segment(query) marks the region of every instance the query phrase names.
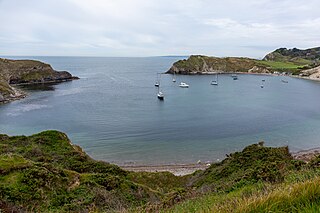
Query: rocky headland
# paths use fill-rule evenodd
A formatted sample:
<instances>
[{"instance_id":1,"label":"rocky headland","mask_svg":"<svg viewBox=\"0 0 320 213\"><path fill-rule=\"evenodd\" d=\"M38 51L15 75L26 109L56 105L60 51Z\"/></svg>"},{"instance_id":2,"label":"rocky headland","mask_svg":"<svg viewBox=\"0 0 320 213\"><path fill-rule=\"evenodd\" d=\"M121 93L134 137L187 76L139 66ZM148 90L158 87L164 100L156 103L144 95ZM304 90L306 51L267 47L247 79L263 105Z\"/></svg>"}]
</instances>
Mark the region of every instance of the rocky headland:
<instances>
[{"instance_id":1,"label":"rocky headland","mask_svg":"<svg viewBox=\"0 0 320 213\"><path fill-rule=\"evenodd\" d=\"M268 54L261 60L239 57L227 57L223 58L198 55L192 55L187 59L180 60L174 63L167 73L174 74L172 73L181 74L200 74L223 73L254 73L261 74L284 73L295 75L302 75L307 76L311 75L311 71L305 72L304 71L312 69L320 65L320 47L314 48L304 50L300 50L296 48L290 49L280 48Z\"/></svg>"},{"instance_id":2,"label":"rocky headland","mask_svg":"<svg viewBox=\"0 0 320 213\"><path fill-rule=\"evenodd\" d=\"M25 97L26 93L23 91L14 87L15 85L28 84L51 83L55 83L73 80L79 77L72 76L69 72L65 71L57 71L52 68L51 65L39 61L33 60L13 60L0 58L0 103L5 103L14 100L20 99Z\"/></svg>"}]
</instances>

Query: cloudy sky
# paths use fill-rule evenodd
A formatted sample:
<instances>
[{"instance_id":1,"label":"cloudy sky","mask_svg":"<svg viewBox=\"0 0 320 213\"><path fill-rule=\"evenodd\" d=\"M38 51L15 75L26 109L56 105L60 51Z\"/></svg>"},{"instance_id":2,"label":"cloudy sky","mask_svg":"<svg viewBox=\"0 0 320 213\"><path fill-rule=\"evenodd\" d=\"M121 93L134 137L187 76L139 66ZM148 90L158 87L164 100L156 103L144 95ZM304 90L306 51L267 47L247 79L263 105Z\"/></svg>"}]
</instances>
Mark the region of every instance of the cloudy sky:
<instances>
[{"instance_id":1,"label":"cloudy sky","mask_svg":"<svg viewBox=\"0 0 320 213\"><path fill-rule=\"evenodd\" d=\"M81 56L146 56L199 54L221 56L245 56L259 58L278 47L291 47L306 48L320 46L320 0L314 0L174 0L18 0L0 0L0 56L12 55Z\"/></svg>"}]
</instances>

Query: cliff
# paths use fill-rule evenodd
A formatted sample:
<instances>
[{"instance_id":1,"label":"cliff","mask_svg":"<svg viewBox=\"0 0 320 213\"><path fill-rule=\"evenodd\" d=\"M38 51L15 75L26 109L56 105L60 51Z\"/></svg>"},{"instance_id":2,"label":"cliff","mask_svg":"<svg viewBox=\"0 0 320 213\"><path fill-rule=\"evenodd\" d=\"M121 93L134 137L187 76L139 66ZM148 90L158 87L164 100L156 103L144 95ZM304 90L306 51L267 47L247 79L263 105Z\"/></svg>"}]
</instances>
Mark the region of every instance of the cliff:
<instances>
[{"instance_id":1,"label":"cliff","mask_svg":"<svg viewBox=\"0 0 320 213\"><path fill-rule=\"evenodd\" d=\"M222 58L197 55L191 55L188 59L180 60L174 63L167 73L188 74L205 74L214 72L225 73L241 72L256 73L288 72L295 75L299 74L304 70L315 67L320 64L320 47L305 50L280 48L266 55L263 60L251 59L252 58L230 57Z\"/></svg>"},{"instance_id":2,"label":"cliff","mask_svg":"<svg viewBox=\"0 0 320 213\"><path fill-rule=\"evenodd\" d=\"M264 68L267 68L259 63L258 64L256 60L248 58L244 58L230 57L224 58L212 57L197 55L191 55L188 59L180 60L174 63L172 67L169 69L168 73L187 74L200 74L214 72L247 72L251 69L255 69L257 73L258 72L270 72Z\"/></svg>"},{"instance_id":3,"label":"cliff","mask_svg":"<svg viewBox=\"0 0 320 213\"><path fill-rule=\"evenodd\" d=\"M4 59L0 58L0 103L9 101L25 97L25 93L13 87L12 85L25 84L49 83L58 82L69 81L78 78L73 76L69 72L63 71L56 71L48 64L39 61L31 60L14 60Z\"/></svg>"}]
</instances>

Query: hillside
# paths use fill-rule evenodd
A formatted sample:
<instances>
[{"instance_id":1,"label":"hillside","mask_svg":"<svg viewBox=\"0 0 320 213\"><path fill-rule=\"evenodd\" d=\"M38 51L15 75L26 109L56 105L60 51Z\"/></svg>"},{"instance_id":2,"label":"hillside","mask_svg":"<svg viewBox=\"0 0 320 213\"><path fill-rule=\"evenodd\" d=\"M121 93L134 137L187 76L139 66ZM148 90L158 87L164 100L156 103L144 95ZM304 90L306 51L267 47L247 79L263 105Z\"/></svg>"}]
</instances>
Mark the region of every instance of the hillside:
<instances>
[{"instance_id":1,"label":"hillside","mask_svg":"<svg viewBox=\"0 0 320 213\"><path fill-rule=\"evenodd\" d=\"M104 212L108 211L135 212L202 212L206 210L212 212L239 212L237 208L245 209L256 208L281 210L285 211L293 208L284 204L276 205L267 201L284 196L288 203L293 195L296 209L302 210L310 207L320 207L320 196L313 196L320 193L320 187L316 187L311 191L304 191L303 199L299 200L300 196L299 191L304 187L314 187L314 183L319 183L319 168L320 157L307 164L298 160L294 160L287 147L274 148L264 147L262 143L256 144L246 147L243 151L230 154L222 162L214 164L204 171L198 171L191 175L179 177L167 172L152 173L144 172L129 172L109 163L93 160L82 151L80 147L73 145L65 134L57 131L46 131L29 137L0 135L0 211L5 212L38 211L43 212L51 211L56 212ZM280 189L293 186L292 191L284 192ZM259 204L253 204L249 199L260 198L253 201Z\"/></svg>"},{"instance_id":2,"label":"hillside","mask_svg":"<svg viewBox=\"0 0 320 213\"><path fill-rule=\"evenodd\" d=\"M205 74L214 72L225 73L239 73L243 72L250 73L263 73L286 72L291 73L295 75L299 74L304 70L312 68L320 64L320 47L305 50L280 48L266 55L263 60L237 57L230 57L222 58L197 55L191 55L188 59L180 60L174 63L167 73L188 74Z\"/></svg>"},{"instance_id":3,"label":"hillside","mask_svg":"<svg viewBox=\"0 0 320 213\"><path fill-rule=\"evenodd\" d=\"M266 55L263 59L263 60L268 61L292 62L296 64L304 65L307 64L314 64L316 65L320 63L320 47L315 47L317 48L312 48L303 50L295 48L291 49L284 48L280 48Z\"/></svg>"},{"instance_id":4,"label":"hillside","mask_svg":"<svg viewBox=\"0 0 320 213\"><path fill-rule=\"evenodd\" d=\"M71 75L71 74L65 71L56 71L48 64L39 61L31 60L14 60L4 59L0 58L0 103L25 97L26 94L22 91L15 88L11 85L24 84L49 83L50 82L60 82L76 79L78 78Z\"/></svg>"}]
</instances>

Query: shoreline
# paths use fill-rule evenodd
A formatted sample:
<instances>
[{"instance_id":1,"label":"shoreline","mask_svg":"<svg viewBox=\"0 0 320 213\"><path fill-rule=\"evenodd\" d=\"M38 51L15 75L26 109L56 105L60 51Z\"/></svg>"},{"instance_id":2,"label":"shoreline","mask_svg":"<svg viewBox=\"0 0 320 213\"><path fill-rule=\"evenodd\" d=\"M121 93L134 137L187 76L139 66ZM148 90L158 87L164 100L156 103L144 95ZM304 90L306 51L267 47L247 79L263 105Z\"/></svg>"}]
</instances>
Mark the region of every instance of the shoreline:
<instances>
[{"instance_id":1,"label":"shoreline","mask_svg":"<svg viewBox=\"0 0 320 213\"><path fill-rule=\"evenodd\" d=\"M169 172L176 176L182 176L194 173L195 171L208 169L207 168L212 164L208 163L208 164L201 163L197 164L177 164L157 165L140 165L122 166L118 166L121 168L128 171L137 172Z\"/></svg>"},{"instance_id":2,"label":"shoreline","mask_svg":"<svg viewBox=\"0 0 320 213\"><path fill-rule=\"evenodd\" d=\"M137 172L169 172L176 176L183 176L191 174L199 170L204 170L210 167L212 163L191 163L189 164L175 164L153 165L117 165L121 168L128 171ZM317 148L306 149L308 150L302 150L294 152L290 152L294 160L299 160L303 161L307 163L311 161L312 159L318 155L320 155L320 147L315 147Z\"/></svg>"}]
</instances>

